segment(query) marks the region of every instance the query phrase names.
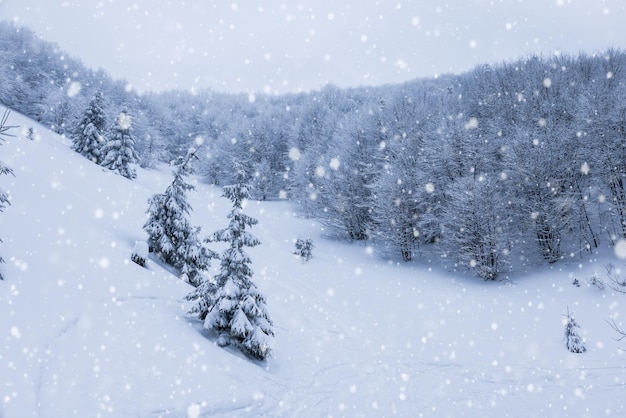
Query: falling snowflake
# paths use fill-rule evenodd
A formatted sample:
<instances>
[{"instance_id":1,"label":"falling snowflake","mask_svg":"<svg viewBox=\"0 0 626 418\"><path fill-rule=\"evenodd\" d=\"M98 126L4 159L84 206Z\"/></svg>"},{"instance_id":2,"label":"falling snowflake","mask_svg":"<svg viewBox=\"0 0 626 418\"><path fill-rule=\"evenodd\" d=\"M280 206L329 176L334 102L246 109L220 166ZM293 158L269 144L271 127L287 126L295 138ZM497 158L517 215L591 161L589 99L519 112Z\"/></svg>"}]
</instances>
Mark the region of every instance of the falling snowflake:
<instances>
[{"instance_id":1,"label":"falling snowflake","mask_svg":"<svg viewBox=\"0 0 626 418\"><path fill-rule=\"evenodd\" d=\"M131 117L127 113L123 112L118 116L117 121L118 125L120 129L124 130L128 130L131 126Z\"/></svg>"},{"instance_id":2,"label":"falling snowflake","mask_svg":"<svg viewBox=\"0 0 626 418\"><path fill-rule=\"evenodd\" d=\"M13 326L10 331L12 336L16 339L20 339L21 338L21 334L19 330L16 326Z\"/></svg>"},{"instance_id":3,"label":"falling snowflake","mask_svg":"<svg viewBox=\"0 0 626 418\"><path fill-rule=\"evenodd\" d=\"M588 163L586 162L585 162L581 165L580 170L580 172L585 175L589 174L589 172L590 168Z\"/></svg>"},{"instance_id":4,"label":"falling snowflake","mask_svg":"<svg viewBox=\"0 0 626 418\"><path fill-rule=\"evenodd\" d=\"M465 124L465 128L466 130L473 129L477 128L479 123L478 124L478 119L474 117L473 117L468 120L469 121Z\"/></svg>"},{"instance_id":5,"label":"falling snowflake","mask_svg":"<svg viewBox=\"0 0 626 418\"><path fill-rule=\"evenodd\" d=\"M75 81L71 83L68 89L67 94L69 97L73 97L79 94L82 88L82 85L78 82Z\"/></svg>"},{"instance_id":6,"label":"falling snowflake","mask_svg":"<svg viewBox=\"0 0 626 418\"><path fill-rule=\"evenodd\" d=\"M299 149L295 147L293 147L289 150L288 154L289 158L293 161L297 161L300 159L301 155L301 153Z\"/></svg>"},{"instance_id":7,"label":"falling snowflake","mask_svg":"<svg viewBox=\"0 0 626 418\"><path fill-rule=\"evenodd\" d=\"M187 417L190 418L198 418L200 415L201 409L200 405L195 404L191 404L187 409Z\"/></svg>"},{"instance_id":8,"label":"falling snowflake","mask_svg":"<svg viewBox=\"0 0 626 418\"><path fill-rule=\"evenodd\" d=\"M403 60L402 59L398 59L394 64L394 66L398 67L401 70L405 70L408 68L408 64Z\"/></svg>"}]
</instances>

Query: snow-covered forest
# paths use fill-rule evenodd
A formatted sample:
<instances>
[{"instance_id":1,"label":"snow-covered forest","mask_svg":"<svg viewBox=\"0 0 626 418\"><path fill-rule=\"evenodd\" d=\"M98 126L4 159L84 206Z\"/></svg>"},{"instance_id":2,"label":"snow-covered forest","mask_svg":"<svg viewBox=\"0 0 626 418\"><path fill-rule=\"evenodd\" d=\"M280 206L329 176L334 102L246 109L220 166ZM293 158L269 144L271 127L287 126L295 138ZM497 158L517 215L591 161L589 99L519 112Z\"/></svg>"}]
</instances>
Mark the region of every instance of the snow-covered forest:
<instances>
[{"instance_id":1,"label":"snow-covered forest","mask_svg":"<svg viewBox=\"0 0 626 418\"><path fill-rule=\"evenodd\" d=\"M90 69L26 28L0 21L0 104L14 113L2 119L0 134L8 143L0 149L0 213L3 265L0 299L4 321L0 342L0 416L35 409L32 416L67 416L76 388L85 396L73 410L97 416L330 416L451 415L516 415L507 402L524 408L530 398L536 416L622 415L625 405L616 398L626 385L620 343L625 333L618 311L626 290L619 264L626 255L626 53L613 48L594 55L521 57L516 61L477 67L469 72L384 86L341 89L331 85L308 93L273 95L175 91L139 94L103 71ZM60 299L34 308L52 327L33 337L36 327L16 319L30 307L19 295L33 271L44 278L47 268L61 276L22 292L40 300ZM142 364L141 346L164 347L180 329L184 343L195 350L180 357L156 348ZM49 222L78 222L75 226L48 224L36 199L53 196L55 213ZM133 304L132 315L146 321L137 336L133 320L112 309ZM119 372L125 351L109 348L111 341L134 351L128 371ZM71 305L84 289L101 304L96 309L87 302ZM170 387L137 388L165 375ZM72 358L91 370L88 378L72 370ZM93 351L113 351L103 362ZM141 399L136 405L123 399L125 393ZM18 235L20 221L28 224L24 238ZM208 335L210 351L197 347ZM14 221L28 213L37 218Z\"/></svg>"},{"instance_id":2,"label":"snow-covered forest","mask_svg":"<svg viewBox=\"0 0 626 418\"><path fill-rule=\"evenodd\" d=\"M0 95L4 104L68 137L94 93L103 95L108 120L114 121L124 106L134 121L135 148L142 168L173 160L201 139L203 146L197 171L211 184L222 185L232 181L231 164L236 161L244 167L255 200L290 199L303 214L321 220L336 235L347 240L375 240L387 246L389 257L408 261L433 252L452 268L470 268L485 280L500 277L517 265L551 263L590 252L604 242L612 244L626 237L626 186L623 182L626 129L625 53L614 49L592 56L525 57L516 62L482 66L468 73L389 86L343 90L330 86L316 92L278 96L226 95L207 91L195 94L181 91L141 95L126 90L123 81L112 80L102 71L90 71L26 29L4 23L0 26L3 60L0 69L5 80Z\"/></svg>"}]
</instances>

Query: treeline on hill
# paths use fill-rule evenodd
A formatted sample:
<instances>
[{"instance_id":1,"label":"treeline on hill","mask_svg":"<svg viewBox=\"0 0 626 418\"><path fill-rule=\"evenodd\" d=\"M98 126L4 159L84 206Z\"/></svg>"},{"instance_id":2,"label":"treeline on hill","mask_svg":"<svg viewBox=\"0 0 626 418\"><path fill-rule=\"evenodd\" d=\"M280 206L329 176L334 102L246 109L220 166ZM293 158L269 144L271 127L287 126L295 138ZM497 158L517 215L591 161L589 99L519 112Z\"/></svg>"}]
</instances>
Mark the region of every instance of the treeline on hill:
<instances>
[{"instance_id":1,"label":"treeline on hill","mask_svg":"<svg viewBox=\"0 0 626 418\"><path fill-rule=\"evenodd\" d=\"M175 91L138 95L122 81L114 81L103 71L86 69L80 61L65 56L55 45L37 38L30 30L0 22L1 75L0 102L63 134L71 132L96 90L104 96L111 121L124 106L132 118L140 164L145 167L175 159L202 138L203 147L197 171L208 181L220 185L232 183L231 162L245 168L256 200L290 198L305 215L320 219L333 233L351 240L374 240L384 245L390 257L408 261L425 254L438 256L455 268L468 268L484 279L496 279L515 265L557 262L626 237L626 54L614 49L596 55L528 57L516 62L481 66L467 73L374 88L339 89L331 85L317 92L275 96L230 95L206 91L198 93Z\"/></svg>"}]
</instances>

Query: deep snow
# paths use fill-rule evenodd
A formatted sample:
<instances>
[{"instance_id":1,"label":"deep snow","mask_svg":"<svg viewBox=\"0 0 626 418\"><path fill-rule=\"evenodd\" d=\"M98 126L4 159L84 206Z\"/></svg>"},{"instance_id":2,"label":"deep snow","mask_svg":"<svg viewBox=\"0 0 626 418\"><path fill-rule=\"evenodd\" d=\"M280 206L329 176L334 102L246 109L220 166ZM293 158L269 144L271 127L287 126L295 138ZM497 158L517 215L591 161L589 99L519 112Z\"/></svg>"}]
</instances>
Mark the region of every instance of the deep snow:
<instances>
[{"instance_id":1,"label":"deep snow","mask_svg":"<svg viewBox=\"0 0 626 418\"><path fill-rule=\"evenodd\" d=\"M257 285L264 294L275 326L274 357L262 363L251 361L232 349L221 349L203 334L200 323L184 316L189 304L182 299L192 289L151 258L144 269L129 260L136 241L146 239L142 229L149 195L163 191L170 180L170 169L140 170L134 182L100 168L69 149L69 141L50 132L14 112L8 124L19 126L0 148L0 159L14 169L16 177L2 176L0 183L10 194L12 204L0 217L0 253L8 262L1 266L7 279L0 282L0 418L47 417L368 416L625 416L626 356L606 320L614 319L621 326L624 295L587 285L587 279L610 262L626 270L626 264L606 248L597 255L513 275L510 282L485 282L468 274L447 272L424 261L397 265L379 257L375 247L330 240L317 222L297 217L288 202L249 202L244 211L260 220L251 232L261 240L261 246L250 250ZM203 227L202 237L226 226L229 203L218 188L196 182L197 192L190 195L194 223ZM585 354L569 354L564 343L564 318L568 308L580 325L588 350ZM306 264L292 254L296 237L314 240L313 258ZM36 129L35 141L21 133L29 127ZM573 277L581 281L582 287L572 286Z\"/></svg>"}]
</instances>

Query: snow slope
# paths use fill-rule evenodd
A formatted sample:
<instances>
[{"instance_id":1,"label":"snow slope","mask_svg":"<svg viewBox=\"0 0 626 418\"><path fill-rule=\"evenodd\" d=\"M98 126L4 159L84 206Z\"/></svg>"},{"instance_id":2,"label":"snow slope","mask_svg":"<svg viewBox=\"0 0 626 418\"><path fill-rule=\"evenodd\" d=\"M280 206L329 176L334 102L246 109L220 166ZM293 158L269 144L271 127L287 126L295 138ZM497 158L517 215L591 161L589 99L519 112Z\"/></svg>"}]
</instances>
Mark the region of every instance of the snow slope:
<instances>
[{"instance_id":1,"label":"snow slope","mask_svg":"<svg viewBox=\"0 0 626 418\"><path fill-rule=\"evenodd\" d=\"M199 323L184 316L189 304L182 299L192 289L152 259L144 269L129 261L135 241L145 239L142 229L149 195L163 191L170 179L170 168L157 171L138 170L139 177L135 182L105 171L70 150L68 140L53 134L14 112L8 124L20 126L0 149L0 159L13 168L17 177L0 177L0 184L10 191L12 204L0 217L1 254L8 262L2 266L6 280L0 283L0 418L59 417L357 416L625 416L626 357L605 319L614 319L620 325L626 295L585 285L594 272L602 274L608 261L621 268L625 264L606 249L590 258L575 260L514 277L510 283L487 283L468 275L447 272L425 263L394 265L378 257L375 247L331 241L316 222L296 217L288 202L249 202L245 211L260 221L251 231L263 244L250 250L257 286L268 296L268 308L275 324L274 357L262 363L249 360L235 350L218 348L203 333ZM197 182L197 193L190 196L194 224L202 226L204 235L225 226L229 205L218 189ZM563 343L564 315L568 307L582 328L589 352L570 354ZM306 264L291 255L296 237L314 239L314 258ZM33 142L20 132L31 126L38 132ZM575 276L583 282L581 288L570 285Z\"/></svg>"}]
</instances>

